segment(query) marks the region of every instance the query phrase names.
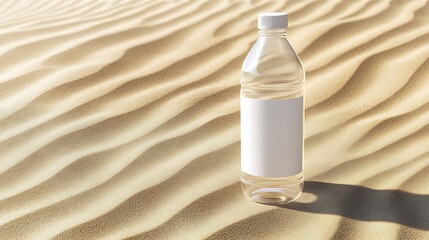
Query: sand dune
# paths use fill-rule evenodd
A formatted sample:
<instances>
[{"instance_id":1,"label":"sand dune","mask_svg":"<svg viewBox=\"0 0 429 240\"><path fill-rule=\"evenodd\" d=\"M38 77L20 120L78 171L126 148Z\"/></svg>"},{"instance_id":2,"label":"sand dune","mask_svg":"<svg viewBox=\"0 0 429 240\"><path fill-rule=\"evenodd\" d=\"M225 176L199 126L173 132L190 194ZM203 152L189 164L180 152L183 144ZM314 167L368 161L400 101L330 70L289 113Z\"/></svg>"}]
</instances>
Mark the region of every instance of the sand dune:
<instances>
[{"instance_id":1,"label":"sand dune","mask_svg":"<svg viewBox=\"0 0 429 240\"><path fill-rule=\"evenodd\" d=\"M75 1L10 1L0 1L0 210L0 239L7 239L367 239L429 239L429 65L429 3L425 1L371 1L367 0L215 1ZM244 199L238 182L240 173L239 94L240 65L256 37L256 14L263 11L286 11L290 13L289 39L300 54L307 71L306 108L305 192L299 201L283 208L254 204Z\"/></svg>"}]
</instances>

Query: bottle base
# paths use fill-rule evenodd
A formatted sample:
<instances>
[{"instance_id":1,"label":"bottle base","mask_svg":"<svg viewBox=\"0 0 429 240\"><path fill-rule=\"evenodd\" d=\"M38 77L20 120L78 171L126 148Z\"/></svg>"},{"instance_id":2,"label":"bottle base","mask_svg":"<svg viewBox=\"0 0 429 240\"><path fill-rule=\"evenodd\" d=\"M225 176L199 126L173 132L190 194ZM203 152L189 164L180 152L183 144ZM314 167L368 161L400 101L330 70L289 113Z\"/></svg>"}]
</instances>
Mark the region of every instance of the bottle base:
<instances>
[{"instance_id":1,"label":"bottle base","mask_svg":"<svg viewBox=\"0 0 429 240\"><path fill-rule=\"evenodd\" d=\"M292 202L296 200L301 196L304 184L304 178L302 173L292 176L288 177L276 178L264 178L250 175L242 172L241 179L241 183L242 189L244 196L252 201L263 204L280 205Z\"/></svg>"}]
</instances>

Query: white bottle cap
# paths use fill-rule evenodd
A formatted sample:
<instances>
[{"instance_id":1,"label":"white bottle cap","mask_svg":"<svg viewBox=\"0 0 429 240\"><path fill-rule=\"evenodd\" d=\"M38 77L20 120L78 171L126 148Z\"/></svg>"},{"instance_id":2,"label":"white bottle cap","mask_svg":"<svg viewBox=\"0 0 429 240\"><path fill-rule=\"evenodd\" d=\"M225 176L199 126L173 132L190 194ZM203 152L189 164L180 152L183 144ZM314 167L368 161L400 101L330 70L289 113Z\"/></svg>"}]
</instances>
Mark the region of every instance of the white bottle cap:
<instances>
[{"instance_id":1,"label":"white bottle cap","mask_svg":"<svg viewBox=\"0 0 429 240\"><path fill-rule=\"evenodd\" d=\"M258 14L258 29L283 29L288 28L288 15L287 13L277 12L264 12Z\"/></svg>"}]
</instances>

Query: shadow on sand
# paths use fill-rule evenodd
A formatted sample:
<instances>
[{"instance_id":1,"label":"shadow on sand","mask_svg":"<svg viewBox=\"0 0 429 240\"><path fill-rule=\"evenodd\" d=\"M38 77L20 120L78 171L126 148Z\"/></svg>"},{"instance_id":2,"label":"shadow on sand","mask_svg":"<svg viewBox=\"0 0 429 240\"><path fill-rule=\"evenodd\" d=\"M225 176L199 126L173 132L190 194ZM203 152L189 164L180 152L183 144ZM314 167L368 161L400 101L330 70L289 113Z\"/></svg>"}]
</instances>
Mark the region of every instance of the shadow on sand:
<instances>
[{"instance_id":1,"label":"shadow on sand","mask_svg":"<svg viewBox=\"0 0 429 240\"><path fill-rule=\"evenodd\" d=\"M304 201L307 195L314 195L317 199L308 203L295 202L284 205L276 205L276 206L289 209L313 213L338 215L352 219L364 221L382 221L395 223L423 230L429 230L429 195L421 195L395 190L376 190L364 187L354 185L338 184L310 181L306 181L302 198Z\"/></svg>"}]
</instances>

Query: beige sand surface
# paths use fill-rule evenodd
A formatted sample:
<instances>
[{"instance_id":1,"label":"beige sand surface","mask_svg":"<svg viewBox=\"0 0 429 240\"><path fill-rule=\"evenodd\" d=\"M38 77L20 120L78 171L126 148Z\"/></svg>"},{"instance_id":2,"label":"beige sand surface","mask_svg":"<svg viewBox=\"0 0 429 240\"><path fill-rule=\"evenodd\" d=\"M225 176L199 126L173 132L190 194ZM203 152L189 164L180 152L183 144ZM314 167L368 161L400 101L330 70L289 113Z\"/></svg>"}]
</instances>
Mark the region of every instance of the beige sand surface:
<instances>
[{"instance_id":1,"label":"beige sand surface","mask_svg":"<svg viewBox=\"0 0 429 240\"><path fill-rule=\"evenodd\" d=\"M42 0L0 1L0 239L9 239L181 239L429 239L429 2L424 0L378 1L361 0L220 1ZM290 13L289 39L300 54L307 71L306 94L306 112L305 193L299 201L284 208L254 204L243 198L238 181L240 172L239 91L240 67L245 55L256 38L256 14L262 11L286 11Z\"/></svg>"}]
</instances>

